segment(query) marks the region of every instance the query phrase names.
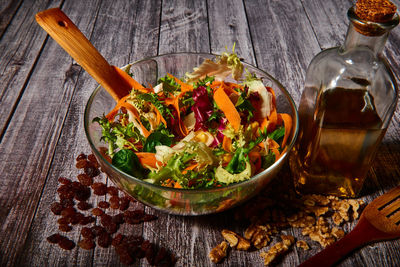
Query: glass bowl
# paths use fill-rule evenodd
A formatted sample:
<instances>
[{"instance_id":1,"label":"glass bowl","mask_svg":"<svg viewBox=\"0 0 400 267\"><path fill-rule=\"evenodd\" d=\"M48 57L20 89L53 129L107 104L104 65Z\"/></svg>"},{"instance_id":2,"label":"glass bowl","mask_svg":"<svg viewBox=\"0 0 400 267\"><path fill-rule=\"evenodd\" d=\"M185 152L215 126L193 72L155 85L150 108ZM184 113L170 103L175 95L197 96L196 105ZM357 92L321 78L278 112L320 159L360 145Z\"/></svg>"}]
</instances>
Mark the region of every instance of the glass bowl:
<instances>
[{"instance_id":1,"label":"glass bowl","mask_svg":"<svg viewBox=\"0 0 400 267\"><path fill-rule=\"evenodd\" d=\"M102 153L107 145L101 141L101 127L96 123L92 123L93 118L107 114L115 106L115 102L105 89L98 86L91 95L86 105L84 117L84 124L86 136L93 152L97 158L103 170L108 176L119 188L146 205L168 213L180 215L199 215L220 212L237 205L247 200L258 193L262 189L275 177L285 162L297 136L298 128L298 116L295 104L287 90L269 74L251 65L244 63L244 67L263 79L264 84L273 88L276 94L277 109L279 113L289 113L293 119L293 127L291 135L288 141L288 149L272 166L248 180L227 186L209 189L179 189L159 186L147 182L120 171L112 165ZM216 58L211 54L187 53L178 53L157 56L141 60L128 65L135 80L145 85L156 85L158 78L170 73L176 77L184 77L184 74L200 64L207 58Z\"/></svg>"}]
</instances>

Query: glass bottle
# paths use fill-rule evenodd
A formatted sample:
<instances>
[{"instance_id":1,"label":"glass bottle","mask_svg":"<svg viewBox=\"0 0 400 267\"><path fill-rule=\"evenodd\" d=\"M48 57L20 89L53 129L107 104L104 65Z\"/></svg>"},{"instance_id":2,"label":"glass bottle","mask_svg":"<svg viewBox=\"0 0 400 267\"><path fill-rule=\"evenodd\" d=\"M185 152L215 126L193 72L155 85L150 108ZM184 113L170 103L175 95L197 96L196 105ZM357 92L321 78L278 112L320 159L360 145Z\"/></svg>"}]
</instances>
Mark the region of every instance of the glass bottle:
<instances>
[{"instance_id":1,"label":"glass bottle","mask_svg":"<svg viewBox=\"0 0 400 267\"><path fill-rule=\"evenodd\" d=\"M390 30L399 24L399 17L397 13L387 21L383 23L362 20L356 15L355 7L351 7L347 14L350 22L346 38L342 46L324 50L314 57L307 70L304 90L299 105L300 130L297 142L291 155L289 163L294 177L295 188L298 193L314 193L332 195L343 197L356 197L360 191L380 143L385 133L395 109L397 100L397 86L395 78L382 52Z\"/></svg>"}]
</instances>

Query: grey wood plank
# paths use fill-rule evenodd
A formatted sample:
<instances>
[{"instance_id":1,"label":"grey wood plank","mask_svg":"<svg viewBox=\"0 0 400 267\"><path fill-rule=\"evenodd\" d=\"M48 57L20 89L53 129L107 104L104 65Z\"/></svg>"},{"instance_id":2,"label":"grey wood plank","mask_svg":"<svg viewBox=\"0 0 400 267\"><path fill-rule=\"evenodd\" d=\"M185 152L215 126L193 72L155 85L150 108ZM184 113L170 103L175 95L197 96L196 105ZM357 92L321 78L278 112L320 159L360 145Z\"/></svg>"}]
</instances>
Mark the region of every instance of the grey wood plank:
<instances>
[{"instance_id":1,"label":"grey wood plank","mask_svg":"<svg viewBox=\"0 0 400 267\"><path fill-rule=\"evenodd\" d=\"M173 1L164 1L162 8L161 23L159 45L159 54L178 52L210 52L209 36L207 20L207 10L206 1L175 0Z\"/></svg>"},{"instance_id":2,"label":"grey wood plank","mask_svg":"<svg viewBox=\"0 0 400 267\"><path fill-rule=\"evenodd\" d=\"M255 57L253 50L252 42L246 16L246 14L242 0L228 1L210 0L208 3L208 7L211 49L212 53L219 54L227 50L230 51L235 43L235 50L239 57L243 58L244 62L256 65Z\"/></svg>"},{"instance_id":3,"label":"grey wood plank","mask_svg":"<svg viewBox=\"0 0 400 267\"><path fill-rule=\"evenodd\" d=\"M65 252L57 246L52 245L45 241L46 237L58 231L55 222L57 217L49 212L51 203L56 201L57 178L61 176L74 178L79 172L73 166L75 157L82 152L88 153L89 146L85 138L83 126L83 116L85 103L97 83L85 72L80 72L80 67L74 67L78 72L70 82L75 90L70 100L68 112L65 118L61 135L56 147L52 164L36 215L29 233L24 249L22 258L30 258L26 265L35 266L40 266L44 265L53 266L65 265L70 266L121 266L119 259L113 247L106 249L98 247L92 251L85 251L81 249L75 249L70 252ZM160 0L130 3L126 1L100 2L93 2L88 8L83 8L87 5L78 1L67 2L64 7L64 12L81 27L86 28L91 41L112 64L122 66L132 61L157 54L159 20L155 20L154 16L159 18L160 10ZM71 62L72 61L64 52L56 53L47 46L58 47L52 40L46 47L49 51L43 54L39 63L55 67L57 61ZM125 224L119 231L125 234L134 234L141 235L143 226L134 227ZM80 240L79 227L74 227L73 232L67 234L75 241ZM92 196L91 200L94 205L106 198L102 197ZM63 84L56 81L51 84L55 88L63 88ZM103 175L100 180L108 184L113 184ZM136 208L145 208L140 204L136 204ZM43 250L49 257L43 257ZM55 62L49 59L55 57ZM85 9L85 13L80 12ZM118 34L115 33L118 28Z\"/></svg>"},{"instance_id":4,"label":"grey wood plank","mask_svg":"<svg viewBox=\"0 0 400 267\"><path fill-rule=\"evenodd\" d=\"M25 83L29 77L30 71L36 60L47 34L37 27L35 21L34 16L38 11L53 7L59 6L61 1L40 0L38 1L27 1L23 2L10 23L0 40L0 72L1 76L0 85L0 134L2 135L9 119L13 114L14 108L16 107L20 94L23 93ZM17 2L10 6L10 11L7 7L3 12L13 12L14 6ZM8 21L8 15L4 17L4 21Z\"/></svg>"},{"instance_id":5,"label":"grey wood plank","mask_svg":"<svg viewBox=\"0 0 400 267\"><path fill-rule=\"evenodd\" d=\"M10 23L20 5L21 5L22 1L23 0L10 0L8 1L4 0L0 2L0 39Z\"/></svg>"}]
</instances>

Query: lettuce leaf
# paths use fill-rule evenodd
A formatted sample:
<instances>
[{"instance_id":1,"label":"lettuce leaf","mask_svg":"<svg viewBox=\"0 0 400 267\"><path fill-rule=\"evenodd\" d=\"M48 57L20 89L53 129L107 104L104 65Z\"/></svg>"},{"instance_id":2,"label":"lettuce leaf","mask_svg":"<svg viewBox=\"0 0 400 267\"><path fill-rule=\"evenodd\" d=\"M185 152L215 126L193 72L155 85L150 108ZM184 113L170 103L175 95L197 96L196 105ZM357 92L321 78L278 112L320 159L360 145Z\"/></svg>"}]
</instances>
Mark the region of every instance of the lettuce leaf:
<instances>
[{"instance_id":1,"label":"lettuce leaf","mask_svg":"<svg viewBox=\"0 0 400 267\"><path fill-rule=\"evenodd\" d=\"M201 79L207 76L214 76L216 80L224 80L228 75L232 75L235 80L240 80L243 72L243 66L240 59L234 51L234 45L231 53L225 52L218 56L215 61L209 59L205 59L203 63L199 66L193 69L193 73L186 73L186 82L192 84Z\"/></svg>"}]
</instances>

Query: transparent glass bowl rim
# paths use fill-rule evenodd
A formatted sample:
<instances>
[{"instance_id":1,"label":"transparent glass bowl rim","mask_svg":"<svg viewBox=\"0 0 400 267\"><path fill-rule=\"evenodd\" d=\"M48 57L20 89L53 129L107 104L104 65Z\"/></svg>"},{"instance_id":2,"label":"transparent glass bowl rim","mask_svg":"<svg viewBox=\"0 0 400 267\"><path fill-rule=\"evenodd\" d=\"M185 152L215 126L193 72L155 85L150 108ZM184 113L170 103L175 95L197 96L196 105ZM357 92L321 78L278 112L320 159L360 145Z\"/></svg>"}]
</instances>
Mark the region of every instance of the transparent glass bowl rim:
<instances>
[{"instance_id":1,"label":"transparent glass bowl rim","mask_svg":"<svg viewBox=\"0 0 400 267\"><path fill-rule=\"evenodd\" d=\"M255 182L281 163L281 161L285 160L292 148L297 138L299 127L299 120L296 106L290 94L282 84L269 74L253 65L242 61L245 68L248 66L257 70L262 73L280 87L281 92L286 96L290 103L290 106L295 117L293 121L295 121L295 125L293 125L294 133L290 143L287 146L287 150L277 161L268 168L246 180L229 185L212 188L186 189L172 188L154 184L147 182L121 171L107 161L95 146L89 133L89 124L94 122L89 121L89 110L97 93L103 88L99 84L91 94L87 103L86 104L84 112L84 128L86 137L89 142L91 148L95 155L99 158L110 168L121 175L127 177L136 182L155 189L176 192L183 192L186 194L192 194L222 191L236 188L245 184ZM123 66L122 69L129 65L133 65L158 58L168 56L183 56L188 55L199 56L203 56L208 58L213 56L215 57L219 55L209 53L179 52L181 53L169 53L145 58Z\"/></svg>"}]
</instances>

